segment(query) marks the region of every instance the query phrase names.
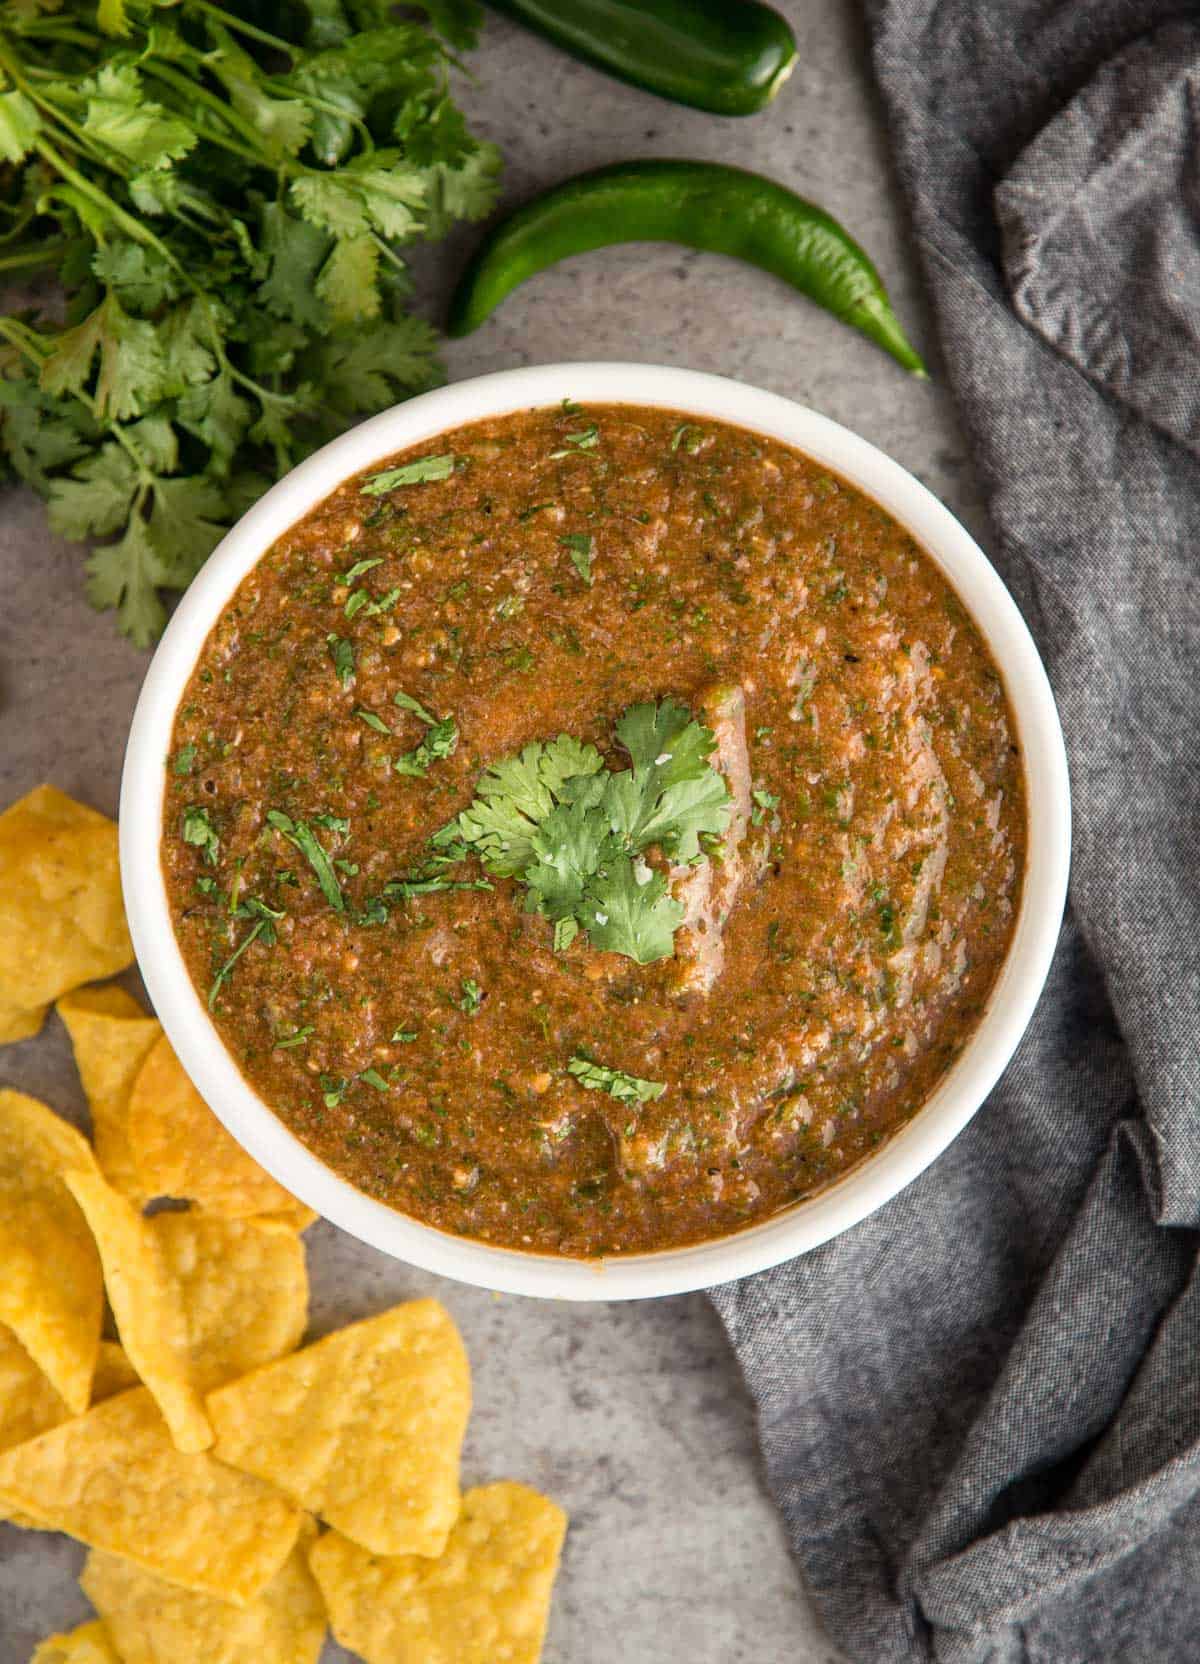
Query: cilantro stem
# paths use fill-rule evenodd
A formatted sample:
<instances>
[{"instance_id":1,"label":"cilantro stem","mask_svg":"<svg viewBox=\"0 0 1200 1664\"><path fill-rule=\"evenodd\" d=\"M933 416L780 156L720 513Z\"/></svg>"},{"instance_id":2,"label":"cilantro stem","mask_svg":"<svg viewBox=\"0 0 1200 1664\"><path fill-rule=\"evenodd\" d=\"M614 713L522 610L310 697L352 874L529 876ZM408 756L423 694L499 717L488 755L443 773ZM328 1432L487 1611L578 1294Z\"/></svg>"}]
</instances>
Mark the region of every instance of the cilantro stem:
<instances>
[{"instance_id":1,"label":"cilantro stem","mask_svg":"<svg viewBox=\"0 0 1200 1664\"><path fill-rule=\"evenodd\" d=\"M68 239L62 239L47 242L38 247L29 248L22 252L0 256L0 270L18 269L24 266L37 266L51 263L71 245Z\"/></svg>"},{"instance_id":2,"label":"cilantro stem","mask_svg":"<svg viewBox=\"0 0 1200 1664\"><path fill-rule=\"evenodd\" d=\"M251 24L212 4L207 0L186 0L190 8L212 17L231 31L257 41L283 53L292 61L296 55L296 49L294 45Z\"/></svg>"},{"instance_id":3,"label":"cilantro stem","mask_svg":"<svg viewBox=\"0 0 1200 1664\"><path fill-rule=\"evenodd\" d=\"M149 58L142 66L147 73L179 91L188 100L201 102L228 125L257 145L258 135L252 124L203 85L189 79L173 67ZM204 136L207 141L216 143L236 154L261 166L267 165L260 149L253 154L224 143L211 131L206 130Z\"/></svg>"}]
</instances>

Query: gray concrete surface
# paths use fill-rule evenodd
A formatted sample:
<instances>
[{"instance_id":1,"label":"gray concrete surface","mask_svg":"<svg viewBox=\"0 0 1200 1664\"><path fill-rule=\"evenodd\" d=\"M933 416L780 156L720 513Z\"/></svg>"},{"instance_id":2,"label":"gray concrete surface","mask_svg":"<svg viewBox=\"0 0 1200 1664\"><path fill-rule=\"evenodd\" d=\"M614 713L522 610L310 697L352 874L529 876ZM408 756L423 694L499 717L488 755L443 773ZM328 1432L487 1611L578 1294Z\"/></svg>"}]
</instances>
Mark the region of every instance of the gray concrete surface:
<instances>
[{"instance_id":1,"label":"gray concrete surface","mask_svg":"<svg viewBox=\"0 0 1200 1664\"><path fill-rule=\"evenodd\" d=\"M704 1296L581 1308L490 1296L409 1271L321 1224L310 1233L314 1334L405 1296L437 1290L462 1326L474 1363L477 1403L465 1455L468 1481L511 1475L544 1487L566 1505L573 1519L545 1664L831 1664L835 1657L807 1601L760 1473L751 1410L733 1358ZM591 255L534 279L481 331L448 352L451 377L552 359L623 358L687 365L739 377L811 404L881 444L976 526L978 506L963 443L944 392L907 379L887 358L769 278L712 257L641 245ZM513 201L584 166L635 155L707 156L766 171L819 201L849 224L886 274L899 309L923 347L931 343L855 17L842 0L789 0L802 63L774 110L745 122L721 122L606 81L503 22L490 22L467 105L508 157L506 200ZM79 551L52 538L33 499L16 491L4 496L0 533L0 806L45 778L110 812L115 809L123 739L146 659L117 637L110 618L91 614L81 596ZM81 1553L66 1540L0 1526L0 1664L25 1664L38 1637L83 1617L87 1607L73 1584ZM22 1087L81 1119L83 1107L64 1036L54 1020L37 1039L0 1052L0 1083ZM420 297L435 318L471 233L420 262ZM330 1645L327 1664L346 1656Z\"/></svg>"}]
</instances>

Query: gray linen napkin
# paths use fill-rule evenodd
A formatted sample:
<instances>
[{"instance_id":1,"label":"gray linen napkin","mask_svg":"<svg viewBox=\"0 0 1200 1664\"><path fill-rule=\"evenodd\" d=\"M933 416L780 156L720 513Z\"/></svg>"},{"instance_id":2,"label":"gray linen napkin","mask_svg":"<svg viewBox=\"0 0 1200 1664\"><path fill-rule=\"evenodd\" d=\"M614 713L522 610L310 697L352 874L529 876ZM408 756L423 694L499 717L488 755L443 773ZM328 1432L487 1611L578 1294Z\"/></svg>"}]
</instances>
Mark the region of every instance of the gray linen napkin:
<instances>
[{"instance_id":1,"label":"gray linen napkin","mask_svg":"<svg viewBox=\"0 0 1200 1664\"><path fill-rule=\"evenodd\" d=\"M1047 992L1017 1057L975 1122L922 1178L866 1223L790 1266L712 1292L757 1401L766 1466L798 1556L834 1639L863 1664L935 1659L961 1664L1082 1664L1200 1660L1200 828L1200 31L1195 7L1140 0L867 0L874 56L953 385L989 498L992 554L1038 636L1060 703L1072 768L1077 833L1070 909Z\"/></svg>"}]
</instances>

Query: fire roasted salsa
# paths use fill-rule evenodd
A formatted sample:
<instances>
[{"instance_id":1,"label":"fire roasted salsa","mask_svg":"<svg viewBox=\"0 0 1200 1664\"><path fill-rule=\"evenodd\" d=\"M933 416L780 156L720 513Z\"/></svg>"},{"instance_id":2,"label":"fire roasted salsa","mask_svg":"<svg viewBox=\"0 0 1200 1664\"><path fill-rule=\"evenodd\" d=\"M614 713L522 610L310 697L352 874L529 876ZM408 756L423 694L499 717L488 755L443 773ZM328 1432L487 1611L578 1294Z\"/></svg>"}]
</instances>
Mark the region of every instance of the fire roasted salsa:
<instances>
[{"instance_id":1,"label":"fire roasted salsa","mask_svg":"<svg viewBox=\"0 0 1200 1664\"><path fill-rule=\"evenodd\" d=\"M345 483L280 539L242 583L206 642L177 716L167 776L163 858L177 933L193 978L247 1080L314 1153L366 1193L435 1226L493 1243L580 1257L646 1250L722 1235L814 1193L867 1154L917 1110L972 1033L1008 949L1022 882L1026 820L1022 768L1002 682L970 617L929 559L878 505L788 446L721 423L656 409L567 404L464 426Z\"/></svg>"}]
</instances>

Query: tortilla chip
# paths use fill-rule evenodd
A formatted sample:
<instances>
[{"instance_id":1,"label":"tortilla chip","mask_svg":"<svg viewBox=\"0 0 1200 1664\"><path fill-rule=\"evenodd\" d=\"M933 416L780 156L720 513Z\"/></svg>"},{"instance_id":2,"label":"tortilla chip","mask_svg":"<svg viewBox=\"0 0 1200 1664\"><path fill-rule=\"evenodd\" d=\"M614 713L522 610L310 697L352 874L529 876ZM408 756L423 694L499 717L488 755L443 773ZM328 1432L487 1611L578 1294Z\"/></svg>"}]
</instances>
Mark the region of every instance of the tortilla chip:
<instances>
[{"instance_id":1,"label":"tortilla chip","mask_svg":"<svg viewBox=\"0 0 1200 1664\"><path fill-rule=\"evenodd\" d=\"M162 1030L157 1020L147 1015L135 999L115 985L82 988L58 1001L57 1010L70 1035L77 1067L90 1109L95 1156L108 1182L139 1206L148 1198L141 1194L128 1136L129 1099L135 1077Z\"/></svg>"},{"instance_id":2,"label":"tortilla chip","mask_svg":"<svg viewBox=\"0 0 1200 1664\"><path fill-rule=\"evenodd\" d=\"M72 1169L96 1171L91 1148L79 1132L38 1101L14 1091L0 1091L0 1321L13 1331L74 1414L87 1409L101 1330L103 1294L99 1257L87 1223L62 1179Z\"/></svg>"},{"instance_id":3,"label":"tortilla chip","mask_svg":"<svg viewBox=\"0 0 1200 1664\"><path fill-rule=\"evenodd\" d=\"M291 1554L304 1516L270 1487L205 1455L178 1452L148 1390L140 1388L116 1396L37 1438L0 1454L0 1509L19 1513L49 1529L65 1532L90 1546L119 1554L172 1583L243 1606L256 1599Z\"/></svg>"},{"instance_id":4,"label":"tortilla chip","mask_svg":"<svg viewBox=\"0 0 1200 1664\"><path fill-rule=\"evenodd\" d=\"M326 1635L327 1621L323 1602L307 1563L306 1549L316 1533L310 1520L288 1561L256 1600L242 1610L213 1597L177 1589L117 1556L92 1550L80 1580L83 1590L102 1617L117 1646L122 1664L316 1664Z\"/></svg>"},{"instance_id":5,"label":"tortilla chip","mask_svg":"<svg viewBox=\"0 0 1200 1664\"><path fill-rule=\"evenodd\" d=\"M24 1442L61 1423L70 1415L66 1406L46 1377L10 1330L0 1324L0 1451Z\"/></svg>"},{"instance_id":6,"label":"tortilla chip","mask_svg":"<svg viewBox=\"0 0 1200 1664\"><path fill-rule=\"evenodd\" d=\"M40 1643L29 1664L125 1664L114 1648L104 1624L98 1620L91 1620L69 1632L52 1636Z\"/></svg>"},{"instance_id":7,"label":"tortilla chip","mask_svg":"<svg viewBox=\"0 0 1200 1664\"><path fill-rule=\"evenodd\" d=\"M134 960L122 905L117 854L117 827L111 820L46 785L37 788L0 815L0 1043L26 1038L40 1030L49 1002L80 984L118 973Z\"/></svg>"},{"instance_id":8,"label":"tortilla chip","mask_svg":"<svg viewBox=\"0 0 1200 1664\"><path fill-rule=\"evenodd\" d=\"M189 1199L202 1212L228 1217L274 1215L299 1219L301 1205L242 1149L199 1096L164 1035L150 1051L134 1083L130 1101L129 1124L130 1143L142 1187L147 1195Z\"/></svg>"},{"instance_id":9,"label":"tortilla chip","mask_svg":"<svg viewBox=\"0 0 1200 1664\"><path fill-rule=\"evenodd\" d=\"M304 1246L295 1232L280 1225L167 1211L146 1221L177 1284L186 1327L193 1379L201 1392L206 1392L296 1350L307 1324L309 1287Z\"/></svg>"},{"instance_id":10,"label":"tortilla chip","mask_svg":"<svg viewBox=\"0 0 1200 1664\"><path fill-rule=\"evenodd\" d=\"M433 1561L415 1556L389 1559L373 1556L337 1532L326 1533L310 1550L310 1563L327 1607L336 1640L371 1664L538 1664L567 1520L561 1508L523 1485L502 1482L471 1490L463 1496L461 1514L441 1558Z\"/></svg>"},{"instance_id":11,"label":"tortilla chip","mask_svg":"<svg viewBox=\"0 0 1200 1664\"><path fill-rule=\"evenodd\" d=\"M100 1254L109 1301L127 1357L156 1400L177 1447L188 1453L206 1449L212 1442L212 1431L192 1375L188 1333L180 1291L161 1250L159 1239L151 1224L97 1172L69 1174L66 1182L90 1225Z\"/></svg>"},{"instance_id":12,"label":"tortilla chip","mask_svg":"<svg viewBox=\"0 0 1200 1664\"><path fill-rule=\"evenodd\" d=\"M289 1357L259 1369L209 1395L207 1405L217 1441L213 1452L219 1459L272 1482L302 1506L377 1553L440 1555L458 1512L458 1464L470 1403L469 1369L465 1350L448 1312L434 1299L403 1304L374 1318L344 1328Z\"/></svg>"},{"instance_id":13,"label":"tortilla chip","mask_svg":"<svg viewBox=\"0 0 1200 1664\"><path fill-rule=\"evenodd\" d=\"M101 1340L92 1386L92 1403L95 1404L138 1385L140 1379L119 1342Z\"/></svg>"}]
</instances>

